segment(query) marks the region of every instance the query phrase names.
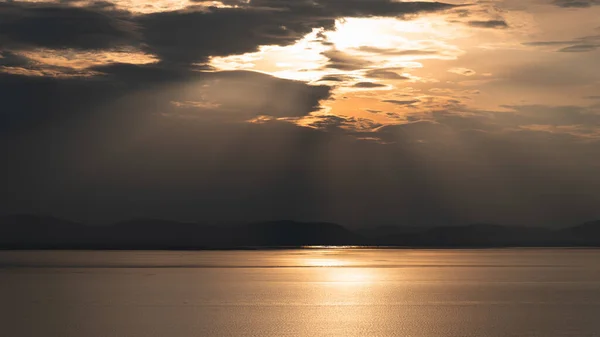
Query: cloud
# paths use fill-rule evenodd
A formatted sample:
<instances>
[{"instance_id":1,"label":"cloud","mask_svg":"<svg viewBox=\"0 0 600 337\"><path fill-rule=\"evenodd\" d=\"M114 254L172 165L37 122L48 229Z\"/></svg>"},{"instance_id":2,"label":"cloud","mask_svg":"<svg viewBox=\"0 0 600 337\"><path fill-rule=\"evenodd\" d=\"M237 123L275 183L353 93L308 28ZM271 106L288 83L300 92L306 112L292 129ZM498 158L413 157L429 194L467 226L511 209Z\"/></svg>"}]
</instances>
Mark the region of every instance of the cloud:
<instances>
[{"instance_id":1,"label":"cloud","mask_svg":"<svg viewBox=\"0 0 600 337\"><path fill-rule=\"evenodd\" d=\"M502 29L507 28L509 27L505 20L488 20L486 21L468 21L468 25L472 27L481 28L487 28Z\"/></svg>"},{"instance_id":2,"label":"cloud","mask_svg":"<svg viewBox=\"0 0 600 337\"><path fill-rule=\"evenodd\" d=\"M454 46L437 39L415 39L408 42L403 42L398 41L394 47L379 47L366 45L351 49L361 54L371 54L368 56L376 56L382 59L389 58L408 59L412 60L419 59L454 59L459 55L463 53L463 51Z\"/></svg>"},{"instance_id":3,"label":"cloud","mask_svg":"<svg viewBox=\"0 0 600 337\"><path fill-rule=\"evenodd\" d=\"M358 70L363 69L371 65L372 62L358 56L354 56L342 51L333 49L326 51L321 54L329 59L329 61L326 67L330 68L349 71L354 70Z\"/></svg>"},{"instance_id":4,"label":"cloud","mask_svg":"<svg viewBox=\"0 0 600 337\"><path fill-rule=\"evenodd\" d=\"M356 49L363 52L365 52L390 56L418 56L433 55L437 55L439 51L427 50L406 50L391 48L381 48L370 46L362 46Z\"/></svg>"},{"instance_id":5,"label":"cloud","mask_svg":"<svg viewBox=\"0 0 600 337\"><path fill-rule=\"evenodd\" d=\"M392 16L398 16L423 12L428 12L444 10L456 7L455 5L437 2L416 1L408 3L398 2L391 0L348 0L344 1L334 0L319 0L315 1L301 0L282 0L278 1L268 0L256 0L249 2L242 0L228 0L223 2L224 4L255 8L266 8L311 14L317 16L328 15L326 16L351 17Z\"/></svg>"},{"instance_id":6,"label":"cloud","mask_svg":"<svg viewBox=\"0 0 600 337\"><path fill-rule=\"evenodd\" d=\"M237 8L212 8L197 12L179 12L155 13L141 17L137 21L142 26L145 40L150 52L158 54L164 59L180 62L201 61L210 56L223 56L256 51L259 45L274 45L283 46L292 44L316 28L334 29L335 18L344 17L396 16L406 14L414 14L451 8L452 5L434 2L419 2L403 3L386 0L367 1L361 0L353 0L342 3L336 0L306 1L273 1L266 0L249 2L243 1L228 1L224 4L235 4ZM214 38L217 31L219 38Z\"/></svg>"},{"instance_id":7,"label":"cloud","mask_svg":"<svg viewBox=\"0 0 600 337\"><path fill-rule=\"evenodd\" d=\"M213 109L211 110L217 109L222 106L221 104L208 101L172 101L174 102L170 102L175 106L181 108L190 108L209 109ZM269 116L262 116L262 115L257 118L262 119Z\"/></svg>"},{"instance_id":8,"label":"cloud","mask_svg":"<svg viewBox=\"0 0 600 337\"><path fill-rule=\"evenodd\" d=\"M342 3L336 0L304 1L224 1L225 6L205 7L193 7L183 10L132 14L122 9L115 9L113 1L101 6L97 3L79 2L74 6L71 2L49 3L34 3L12 2L0 4L0 42L14 50L33 47L55 49L68 48L93 50L127 47L144 48L145 52L156 55L166 63L190 64L206 62L210 56L225 56L256 51L260 45L274 45L283 46L292 44L317 28L333 29L337 18L344 17L397 16L448 9L454 5L434 2L421 2L401 3L389 0L364 1L354 0ZM237 7L228 7L234 3Z\"/></svg>"},{"instance_id":9,"label":"cloud","mask_svg":"<svg viewBox=\"0 0 600 337\"><path fill-rule=\"evenodd\" d=\"M554 41L536 41L523 43L523 45L530 46L566 46L557 50L559 52L589 52L597 50L600 46L600 35L592 35L590 36L586 36L570 40Z\"/></svg>"},{"instance_id":10,"label":"cloud","mask_svg":"<svg viewBox=\"0 0 600 337\"><path fill-rule=\"evenodd\" d=\"M227 111L234 111L248 119L257 115L265 115L277 117L297 117L304 116L311 112L319 109L321 101L329 98L331 87L322 85L308 85L304 82L281 79L255 72L236 71L207 74L203 81L203 87L198 89L198 93L210 98L213 103L218 104Z\"/></svg>"},{"instance_id":11,"label":"cloud","mask_svg":"<svg viewBox=\"0 0 600 337\"><path fill-rule=\"evenodd\" d=\"M21 55L8 51L4 51L0 50L0 64L1 66L10 67L24 67L30 65L31 61L27 58Z\"/></svg>"},{"instance_id":12,"label":"cloud","mask_svg":"<svg viewBox=\"0 0 600 337\"><path fill-rule=\"evenodd\" d=\"M355 84L351 87L358 88L377 88L388 87L387 85L378 83L370 82L359 82Z\"/></svg>"},{"instance_id":13,"label":"cloud","mask_svg":"<svg viewBox=\"0 0 600 337\"><path fill-rule=\"evenodd\" d=\"M557 60L539 60L538 62L524 63L517 64L511 67L507 67L498 70L495 74L498 83L510 83L510 85L530 88L539 87L559 87L580 85L589 83L595 80L595 75L593 70L582 71L583 68L587 68L586 63L567 63Z\"/></svg>"},{"instance_id":14,"label":"cloud","mask_svg":"<svg viewBox=\"0 0 600 337\"><path fill-rule=\"evenodd\" d=\"M495 118L500 122L511 123L514 125L548 125L559 126L586 125L592 127L600 127L600 115L595 111L593 107L577 106L557 106L535 105L505 105L504 108L512 109L517 114L511 115L495 114Z\"/></svg>"},{"instance_id":15,"label":"cloud","mask_svg":"<svg viewBox=\"0 0 600 337\"><path fill-rule=\"evenodd\" d=\"M382 102L387 103L389 103L397 105L411 105L419 102L421 101L417 99L414 99L410 100L382 100Z\"/></svg>"},{"instance_id":16,"label":"cloud","mask_svg":"<svg viewBox=\"0 0 600 337\"><path fill-rule=\"evenodd\" d=\"M594 51L600 47L600 44L577 44L579 45L575 45L563 48L560 49L559 52L587 52Z\"/></svg>"},{"instance_id":17,"label":"cloud","mask_svg":"<svg viewBox=\"0 0 600 337\"><path fill-rule=\"evenodd\" d=\"M109 66L117 63L128 64L147 64L156 63L157 59L150 55L145 54L135 50L109 51L91 51L67 49L39 49L26 50L4 53L12 56L8 59L0 60L1 72L30 76L67 77L90 77L103 75L103 73L93 69L98 67ZM21 60L18 64L14 62L16 56Z\"/></svg>"},{"instance_id":18,"label":"cloud","mask_svg":"<svg viewBox=\"0 0 600 337\"><path fill-rule=\"evenodd\" d=\"M371 131L381 126L381 124L367 118L362 118L346 116L330 115L312 115L302 120L298 121L298 125L306 126L317 129L327 131L342 131L344 130L354 132L360 132Z\"/></svg>"},{"instance_id":19,"label":"cloud","mask_svg":"<svg viewBox=\"0 0 600 337\"><path fill-rule=\"evenodd\" d=\"M600 125L595 126L577 125L551 125L533 124L525 125L519 126L521 129L534 131L545 132L553 134L566 134L580 138L587 139L596 140L600 140Z\"/></svg>"},{"instance_id":20,"label":"cloud","mask_svg":"<svg viewBox=\"0 0 600 337\"><path fill-rule=\"evenodd\" d=\"M212 8L208 11L196 12L177 12L155 13L141 17L137 20L142 28L144 39L150 52L158 55L164 60L174 62L205 62L209 56L225 56L256 51L260 45L290 45L318 27L332 28L334 23L333 18L327 18L311 20L295 14L277 13L265 10L227 9Z\"/></svg>"},{"instance_id":21,"label":"cloud","mask_svg":"<svg viewBox=\"0 0 600 337\"><path fill-rule=\"evenodd\" d=\"M210 118L224 122L240 122L261 115L267 115L277 117L300 117L319 109L321 101L329 97L331 88L327 86L312 86L302 82L279 79L261 73L240 71L230 72L204 73L185 69L166 69L155 64L150 65L116 65L96 67L90 69L105 74L98 79L80 78L37 78L23 75L28 74L0 74L0 99L3 103L3 112L0 116L0 129L13 131L29 128L39 124L43 125L61 120L88 118L104 107L126 101L139 106L126 114L130 115L139 114L146 116L154 114L177 116L184 114ZM209 98L211 106L190 103L175 105L171 102L203 102ZM146 95L153 92L155 95L138 102L134 100L140 95Z\"/></svg>"},{"instance_id":22,"label":"cloud","mask_svg":"<svg viewBox=\"0 0 600 337\"><path fill-rule=\"evenodd\" d=\"M342 82L351 81L355 78L353 76L341 74L336 74L334 75L327 75L322 77L318 82L326 81L335 82Z\"/></svg>"},{"instance_id":23,"label":"cloud","mask_svg":"<svg viewBox=\"0 0 600 337\"><path fill-rule=\"evenodd\" d=\"M411 78L404 76L400 75L395 71L397 70L401 70L397 68L381 68L379 69L375 69L366 71L365 76L369 78L381 79L394 80L407 80Z\"/></svg>"},{"instance_id":24,"label":"cloud","mask_svg":"<svg viewBox=\"0 0 600 337\"><path fill-rule=\"evenodd\" d=\"M26 48L31 47L56 48L101 49L128 46L137 46L140 42L140 36L137 25L124 13L94 9L73 7L56 4L10 2L0 4L0 40L5 48Z\"/></svg>"},{"instance_id":25,"label":"cloud","mask_svg":"<svg viewBox=\"0 0 600 337\"><path fill-rule=\"evenodd\" d=\"M600 1L596 0L555 0L553 3L557 6L565 8L586 8L594 6L600 5Z\"/></svg>"},{"instance_id":26,"label":"cloud","mask_svg":"<svg viewBox=\"0 0 600 337\"><path fill-rule=\"evenodd\" d=\"M448 72L465 76L471 76L476 74L477 73L473 70L466 68L452 68L448 70Z\"/></svg>"},{"instance_id":27,"label":"cloud","mask_svg":"<svg viewBox=\"0 0 600 337\"><path fill-rule=\"evenodd\" d=\"M568 45L572 44L577 43L577 40L566 40L564 41L537 41L521 43L524 45L529 46L553 46Z\"/></svg>"}]
</instances>

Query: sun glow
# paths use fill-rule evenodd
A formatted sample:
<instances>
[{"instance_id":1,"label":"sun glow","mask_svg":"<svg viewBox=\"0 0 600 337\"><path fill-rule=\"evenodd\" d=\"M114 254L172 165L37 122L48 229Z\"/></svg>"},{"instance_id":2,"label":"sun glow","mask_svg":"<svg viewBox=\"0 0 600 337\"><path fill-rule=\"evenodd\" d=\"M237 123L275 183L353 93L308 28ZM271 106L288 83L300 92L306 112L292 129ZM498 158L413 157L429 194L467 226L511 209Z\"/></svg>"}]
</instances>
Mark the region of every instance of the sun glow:
<instances>
[{"instance_id":1,"label":"sun glow","mask_svg":"<svg viewBox=\"0 0 600 337\"><path fill-rule=\"evenodd\" d=\"M325 129L333 124L338 128L361 132L370 132L384 125L406 123L418 117L425 120L429 112L452 108L464 102L474 104L475 94L465 93L465 87L445 94L429 90L466 85L465 77L472 81L480 81L484 69L456 62L470 48L478 45L479 34L460 20L467 20L451 13L438 13L409 18L341 18L336 20L334 29L315 29L293 45L285 46L261 46L257 52L223 57L213 57L209 64L216 70L251 70L290 80L302 81L312 85L326 85L331 87L331 98L323 101L317 109L306 116L285 120L300 126Z\"/></svg>"},{"instance_id":2,"label":"sun glow","mask_svg":"<svg viewBox=\"0 0 600 337\"><path fill-rule=\"evenodd\" d=\"M363 46L368 46L386 48L395 47L408 41L415 38L422 39L434 35L438 35L438 32L434 26L435 18L428 17L412 20L400 20L393 18L348 18L337 20L335 30L326 32L327 39L334 44L339 49L357 48Z\"/></svg>"},{"instance_id":3,"label":"sun glow","mask_svg":"<svg viewBox=\"0 0 600 337\"><path fill-rule=\"evenodd\" d=\"M359 82L374 82L365 76L366 71L392 67L409 69L423 66L417 61L424 59L454 59L463 52L459 49L437 38L441 35L446 36L438 27L445 22L442 18L424 18L407 21L390 18L346 18L337 20L334 30L315 29L292 46L261 46L258 52L222 57L213 57L209 63L217 70L253 70L268 73L279 78L316 82L328 75L345 75L345 81L336 81L338 86L350 87Z\"/></svg>"}]
</instances>

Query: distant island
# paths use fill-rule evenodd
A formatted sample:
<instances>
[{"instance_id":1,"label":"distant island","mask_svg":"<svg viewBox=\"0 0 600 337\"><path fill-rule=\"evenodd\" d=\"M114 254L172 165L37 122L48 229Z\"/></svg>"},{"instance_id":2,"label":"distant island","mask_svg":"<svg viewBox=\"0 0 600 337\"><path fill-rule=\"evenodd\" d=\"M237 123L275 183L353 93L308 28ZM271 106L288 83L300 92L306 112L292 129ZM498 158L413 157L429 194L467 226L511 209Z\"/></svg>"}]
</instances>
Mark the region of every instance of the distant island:
<instances>
[{"instance_id":1,"label":"distant island","mask_svg":"<svg viewBox=\"0 0 600 337\"><path fill-rule=\"evenodd\" d=\"M103 226L91 226L52 217L20 214L0 217L0 249L153 249L170 250L233 249L275 248L311 246L373 246L378 247L471 248L496 247L600 247L600 221L594 221L571 227L556 229L494 225L490 224L473 224L461 226L415 227L398 226L368 227L357 230L350 230L338 224L321 222L274 221L252 223L244 225L214 226L154 219L136 219Z\"/></svg>"}]
</instances>

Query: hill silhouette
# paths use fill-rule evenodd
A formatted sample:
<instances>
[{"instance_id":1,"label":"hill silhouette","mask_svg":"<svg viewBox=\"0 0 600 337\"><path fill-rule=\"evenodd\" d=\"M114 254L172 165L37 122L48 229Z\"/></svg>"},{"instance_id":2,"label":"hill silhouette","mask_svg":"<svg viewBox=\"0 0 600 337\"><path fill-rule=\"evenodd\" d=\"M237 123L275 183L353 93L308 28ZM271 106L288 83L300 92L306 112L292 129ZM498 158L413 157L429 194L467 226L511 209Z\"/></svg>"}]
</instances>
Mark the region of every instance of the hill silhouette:
<instances>
[{"instance_id":1,"label":"hill silhouette","mask_svg":"<svg viewBox=\"0 0 600 337\"><path fill-rule=\"evenodd\" d=\"M600 221L594 221L571 227L559 229L507 226L491 224L472 224L463 226L415 227L390 226L364 228L360 230L352 231L338 224L322 222L272 221L251 223L245 225L215 226L156 219L135 219L104 226L92 226L52 217L21 214L0 217L0 249L233 249L259 247L292 247L321 245L328 246L354 245L404 247L510 247L516 246L531 247L546 247L581 246L600 247Z\"/></svg>"},{"instance_id":2,"label":"hill silhouette","mask_svg":"<svg viewBox=\"0 0 600 337\"><path fill-rule=\"evenodd\" d=\"M255 223L243 227L242 230L243 235L242 244L248 246L298 246L321 245L354 245L366 243L364 239L359 235L350 231L339 225L331 223L304 223L292 221L273 221L269 222Z\"/></svg>"}]
</instances>

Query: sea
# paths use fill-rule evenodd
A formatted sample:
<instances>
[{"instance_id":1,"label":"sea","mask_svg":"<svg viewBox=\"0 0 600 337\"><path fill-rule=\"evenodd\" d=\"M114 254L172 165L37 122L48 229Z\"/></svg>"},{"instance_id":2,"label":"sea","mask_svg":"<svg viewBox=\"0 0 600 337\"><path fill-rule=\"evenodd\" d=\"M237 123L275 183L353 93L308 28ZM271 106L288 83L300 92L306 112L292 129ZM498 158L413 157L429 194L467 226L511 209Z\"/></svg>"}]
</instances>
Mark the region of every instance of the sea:
<instances>
[{"instance_id":1,"label":"sea","mask_svg":"<svg viewBox=\"0 0 600 337\"><path fill-rule=\"evenodd\" d=\"M0 251L0 336L13 337L181 337L204 336L404 336L517 337L600 336L600 250L586 249L474 249L470 250L374 249L355 247L308 247L299 249L224 251Z\"/></svg>"}]
</instances>

